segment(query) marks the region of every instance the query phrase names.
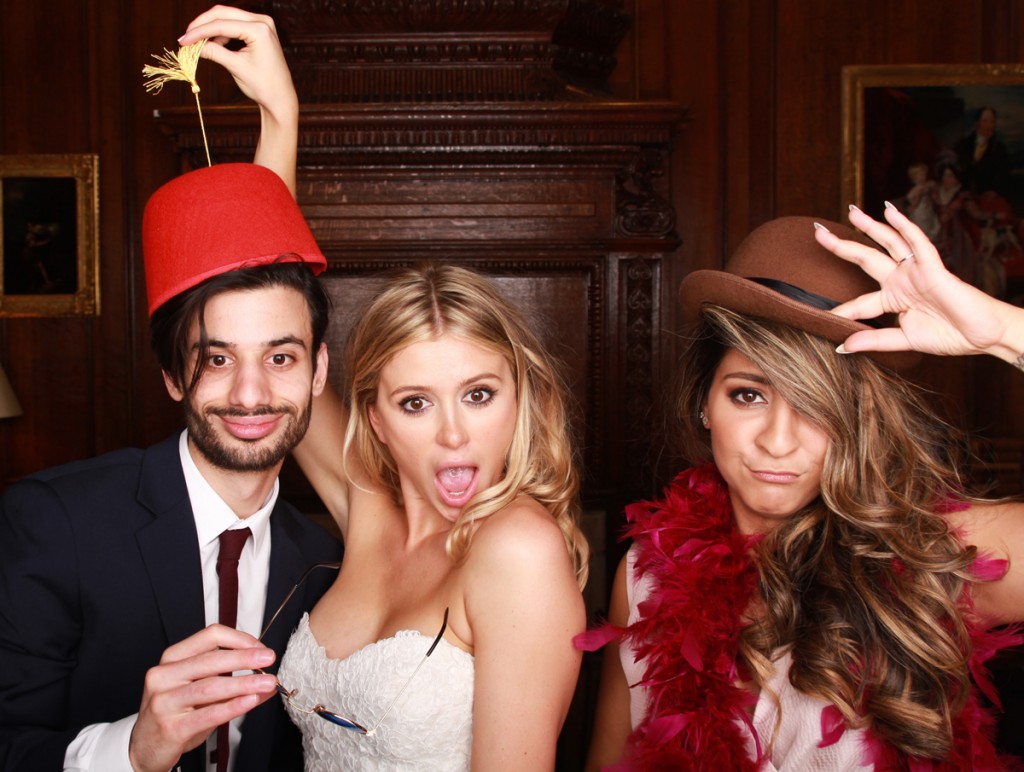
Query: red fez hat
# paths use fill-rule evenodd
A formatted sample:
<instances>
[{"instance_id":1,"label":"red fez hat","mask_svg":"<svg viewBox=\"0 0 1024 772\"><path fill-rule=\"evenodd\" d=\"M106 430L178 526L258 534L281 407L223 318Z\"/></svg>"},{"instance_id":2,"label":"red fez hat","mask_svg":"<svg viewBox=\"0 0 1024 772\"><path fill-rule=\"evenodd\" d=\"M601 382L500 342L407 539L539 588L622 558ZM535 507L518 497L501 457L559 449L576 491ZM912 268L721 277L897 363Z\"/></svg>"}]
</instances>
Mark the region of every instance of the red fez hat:
<instances>
[{"instance_id":1,"label":"red fez hat","mask_svg":"<svg viewBox=\"0 0 1024 772\"><path fill-rule=\"evenodd\" d=\"M172 180L157 190L148 201L143 218L143 249L150 315L166 301L214 276L233 270L279 262L306 262L316 275L326 269L326 262L297 204L284 182L272 170L253 164L234 163L215 165L190 172Z\"/></svg>"},{"instance_id":2,"label":"red fez hat","mask_svg":"<svg viewBox=\"0 0 1024 772\"><path fill-rule=\"evenodd\" d=\"M859 267L837 257L820 245L814 237L813 217L784 217L767 222L754 230L741 242L723 270L696 270L685 277L679 290L687 322L696 322L702 305L713 304L747 315L782 323L839 344L856 331L869 329L869 325L832 314L830 308L866 293L878 291L879 285ZM864 354L890 369L902 370L914 366L922 356L916 352L865 352ZM866 236L843 224L817 219L838 237L876 246ZM882 325L892 322L884 317L876 321Z\"/></svg>"}]
</instances>

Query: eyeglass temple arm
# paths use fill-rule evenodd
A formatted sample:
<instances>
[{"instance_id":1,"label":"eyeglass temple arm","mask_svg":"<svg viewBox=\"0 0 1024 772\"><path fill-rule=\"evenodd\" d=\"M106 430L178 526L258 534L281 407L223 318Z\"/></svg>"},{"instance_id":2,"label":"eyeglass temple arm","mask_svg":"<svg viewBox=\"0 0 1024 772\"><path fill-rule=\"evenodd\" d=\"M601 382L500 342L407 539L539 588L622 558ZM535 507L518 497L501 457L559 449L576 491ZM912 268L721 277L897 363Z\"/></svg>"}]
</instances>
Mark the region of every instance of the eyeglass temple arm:
<instances>
[{"instance_id":1,"label":"eyeglass temple arm","mask_svg":"<svg viewBox=\"0 0 1024 772\"><path fill-rule=\"evenodd\" d=\"M289 591L286 596L260 633L258 640L262 642L262 639L291 599L297 590L313 571L320 568L329 568L337 570L342 566L340 562L313 563L306 569Z\"/></svg>"},{"instance_id":2,"label":"eyeglass temple arm","mask_svg":"<svg viewBox=\"0 0 1024 772\"><path fill-rule=\"evenodd\" d=\"M444 611L443 622L441 628L427 652L425 657L429 657L441 640L446 630L449 616L449 609L447 606Z\"/></svg>"},{"instance_id":3,"label":"eyeglass temple arm","mask_svg":"<svg viewBox=\"0 0 1024 772\"><path fill-rule=\"evenodd\" d=\"M405 692L408 688L416 674L430 656L443 637L447 627L449 612L449 608L445 608L442 627L425 655L420 661L399 692L392 700L384 712L371 728L365 731L366 736L374 736L384 720L390 713Z\"/></svg>"}]
</instances>

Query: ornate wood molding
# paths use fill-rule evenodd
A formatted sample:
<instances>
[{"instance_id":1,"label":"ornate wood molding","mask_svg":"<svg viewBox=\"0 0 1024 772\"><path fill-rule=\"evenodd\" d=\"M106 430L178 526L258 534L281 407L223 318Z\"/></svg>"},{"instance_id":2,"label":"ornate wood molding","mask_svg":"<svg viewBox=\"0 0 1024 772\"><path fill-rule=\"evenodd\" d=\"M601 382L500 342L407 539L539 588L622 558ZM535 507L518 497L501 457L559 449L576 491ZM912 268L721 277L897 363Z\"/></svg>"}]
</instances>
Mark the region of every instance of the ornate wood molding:
<instances>
[{"instance_id":1,"label":"ornate wood molding","mask_svg":"<svg viewBox=\"0 0 1024 772\"><path fill-rule=\"evenodd\" d=\"M622 9L622 0L320 0L267 0L261 8L275 18L301 100L305 103L392 103L572 101L608 94L607 80L616 63L614 52L627 31L631 19Z\"/></svg>"},{"instance_id":2,"label":"ornate wood molding","mask_svg":"<svg viewBox=\"0 0 1024 772\"><path fill-rule=\"evenodd\" d=\"M568 148L665 147L689 118L689 109L676 103L656 101L644 102L608 101L587 103L550 104L542 103L525 104L353 105L345 104L301 105L299 152L332 151L336 153L363 153L381 148L397 150L432 148L448 152L489 149L496 152L533 148L549 152ZM257 109L247 105L204 105L203 113L211 148L239 149L251 154L258 138L259 120ZM201 144L201 134L194 104L157 111L156 119L181 150Z\"/></svg>"},{"instance_id":3,"label":"ornate wood molding","mask_svg":"<svg viewBox=\"0 0 1024 772\"><path fill-rule=\"evenodd\" d=\"M621 291L625 299L623 313L625 371L623 377L624 392L627 396L625 403L624 431L626 451L623 455L626 465L623 494L629 499L646 496L653 478L650 439L659 435L655 430L655 410L657 347L657 331L655 327L660 317L659 289L661 276L661 260L646 256L624 258L620 265L621 277Z\"/></svg>"},{"instance_id":4,"label":"ornate wood molding","mask_svg":"<svg viewBox=\"0 0 1024 772\"><path fill-rule=\"evenodd\" d=\"M671 238L675 236L676 216L671 204L655 190L655 180L664 174L664 161L663 154L654 150L646 149L637 153L627 166L616 174L616 229L623 236L642 236L656 238Z\"/></svg>"}]
</instances>

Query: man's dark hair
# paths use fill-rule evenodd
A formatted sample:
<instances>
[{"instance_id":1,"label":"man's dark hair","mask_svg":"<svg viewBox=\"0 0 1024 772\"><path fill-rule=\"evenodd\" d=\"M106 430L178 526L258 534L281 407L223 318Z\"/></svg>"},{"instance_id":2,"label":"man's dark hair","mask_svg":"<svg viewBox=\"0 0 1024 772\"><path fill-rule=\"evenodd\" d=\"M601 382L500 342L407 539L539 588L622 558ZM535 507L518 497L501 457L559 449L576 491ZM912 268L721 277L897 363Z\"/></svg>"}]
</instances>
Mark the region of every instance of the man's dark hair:
<instances>
[{"instance_id":1,"label":"man's dark hair","mask_svg":"<svg viewBox=\"0 0 1024 772\"><path fill-rule=\"evenodd\" d=\"M295 289L305 298L311 321L313 366L315 371L316 363L315 355L323 341L329 319L330 299L323 286L305 263L290 261L237 269L213 277L173 297L153 312L151 319L151 332L152 344L162 368L182 391L188 392L194 389L202 375L209 355L209 340L205 324L205 307L214 296L231 291L246 291L283 287ZM186 373L190 356L189 333L193 320L198 320L199 336L197 343L199 351L190 375Z\"/></svg>"}]
</instances>

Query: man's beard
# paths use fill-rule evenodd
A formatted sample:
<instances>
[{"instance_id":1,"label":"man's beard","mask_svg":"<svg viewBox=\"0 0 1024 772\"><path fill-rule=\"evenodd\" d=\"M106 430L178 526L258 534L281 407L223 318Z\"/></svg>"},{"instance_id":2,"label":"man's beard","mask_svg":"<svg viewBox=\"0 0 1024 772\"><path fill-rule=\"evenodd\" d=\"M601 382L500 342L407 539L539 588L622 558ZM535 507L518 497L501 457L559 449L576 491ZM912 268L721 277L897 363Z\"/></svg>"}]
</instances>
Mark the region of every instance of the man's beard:
<instances>
[{"instance_id":1,"label":"man's beard","mask_svg":"<svg viewBox=\"0 0 1024 772\"><path fill-rule=\"evenodd\" d=\"M264 471L277 466L303 438L310 423L312 404L312 394L301 414L293 408L275 408L268 406L249 411L229 408L212 408L203 413L197 412L189 399L184 400L186 424L191 442L208 462L224 470L236 472L251 472ZM271 445L266 438L251 441L233 438L235 445L227 446L215 430L213 416L228 417L274 416L287 415L285 433Z\"/></svg>"}]
</instances>

